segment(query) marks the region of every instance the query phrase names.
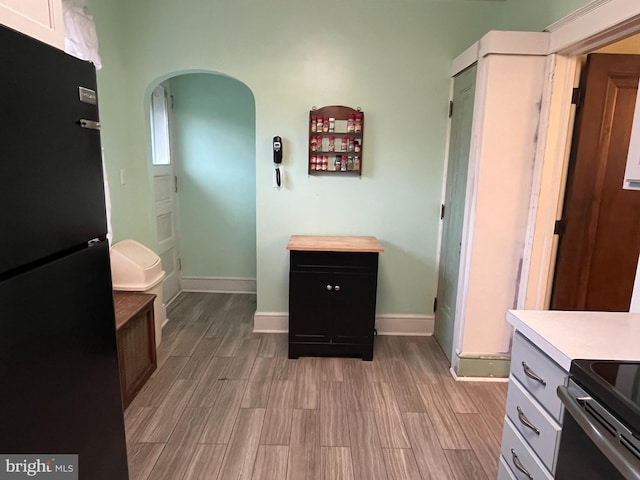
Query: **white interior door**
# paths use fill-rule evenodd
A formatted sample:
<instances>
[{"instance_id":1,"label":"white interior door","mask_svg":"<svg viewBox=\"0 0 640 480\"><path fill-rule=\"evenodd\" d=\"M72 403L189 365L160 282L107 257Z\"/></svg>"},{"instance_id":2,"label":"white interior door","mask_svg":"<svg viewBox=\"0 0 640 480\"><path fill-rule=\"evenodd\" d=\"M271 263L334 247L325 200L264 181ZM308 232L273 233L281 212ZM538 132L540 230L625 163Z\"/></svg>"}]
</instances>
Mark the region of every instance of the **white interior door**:
<instances>
[{"instance_id":1,"label":"white interior door","mask_svg":"<svg viewBox=\"0 0 640 480\"><path fill-rule=\"evenodd\" d=\"M167 91L163 86L157 86L152 93L151 111L152 143L153 148L152 165L153 187L155 214L155 222L158 245L158 254L161 259L163 268L166 273L163 286L163 299L166 304L180 291L180 273L177 223L177 180L171 155L169 119L169 104Z\"/></svg>"},{"instance_id":2,"label":"white interior door","mask_svg":"<svg viewBox=\"0 0 640 480\"><path fill-rule=\"evenodd\" d=\"M456 76L454 80L453 111L451 127L443 222L443 228L438 275L437 306L435 313L434 335L448 358L452 359L453 338L456 316L456 302L460 265L460 257L465 205L468 165L469 159L477 67L475 65Z\"/></svg>"}]
</instances>

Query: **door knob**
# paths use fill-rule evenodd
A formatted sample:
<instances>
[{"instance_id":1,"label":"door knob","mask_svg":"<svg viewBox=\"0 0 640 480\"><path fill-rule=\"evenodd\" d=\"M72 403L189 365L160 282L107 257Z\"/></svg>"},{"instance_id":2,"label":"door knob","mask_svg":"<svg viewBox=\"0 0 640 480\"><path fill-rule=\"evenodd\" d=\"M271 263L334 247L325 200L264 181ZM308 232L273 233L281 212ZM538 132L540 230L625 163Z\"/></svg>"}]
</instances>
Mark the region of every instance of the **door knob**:
<instances>
[{"instance_id":1,"label":"door knob","mask_svg":"<svg viewBox=\"0 0 640 480\"><path fill-rule=\"evenodd\" d=\"M332 290L332 286L331 285L327 285L326 287L326 291L327 289L328 291Z\"/></svg>"},{"instance_id":2,"label":"door knob","mask_svg":"<svg viewBox=\"0 0 640 480\"><path fill-rule=\"evenodd\" d=\"M338 285L337 284L334 288L335 291L340 291L340 288L342 288Z\"/></svg>"}]
</instances>

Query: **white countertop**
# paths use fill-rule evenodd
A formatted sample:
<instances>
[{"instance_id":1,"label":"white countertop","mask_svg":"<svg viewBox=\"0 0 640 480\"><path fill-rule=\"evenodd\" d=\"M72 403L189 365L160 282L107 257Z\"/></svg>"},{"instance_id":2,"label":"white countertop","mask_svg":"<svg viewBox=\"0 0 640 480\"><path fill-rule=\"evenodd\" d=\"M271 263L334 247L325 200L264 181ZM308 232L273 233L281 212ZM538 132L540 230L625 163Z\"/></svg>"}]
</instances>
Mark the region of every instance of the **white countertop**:
<instances>
[{"instance_id":1,"label":"white countertop","mask_svg":"<svg viewBox=\"0 0 640 480\"><path fill-rule=\"evenodd\" d=\"M606 312L554 311L510 310L507 314L508 322L546 353L563 368L568 371L572 359L590 359L613 360L640 361L640 314L632 313Z\"/></svg>"}]
</instances>

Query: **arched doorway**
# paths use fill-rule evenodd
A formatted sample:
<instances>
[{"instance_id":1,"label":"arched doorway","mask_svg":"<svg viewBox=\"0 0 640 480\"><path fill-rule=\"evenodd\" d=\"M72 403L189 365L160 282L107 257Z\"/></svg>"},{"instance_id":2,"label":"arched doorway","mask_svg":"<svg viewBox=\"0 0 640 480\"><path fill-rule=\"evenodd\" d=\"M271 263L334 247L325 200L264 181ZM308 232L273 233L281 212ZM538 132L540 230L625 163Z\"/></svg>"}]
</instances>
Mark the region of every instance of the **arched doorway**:
<instances>
[{"instance_id":1,"label":"arched doorway","mask_svg":"<svg viewBox=\"0 0 640 480\"><path fill-rule=\"evenodd\" d=\"M150 99L152 158L150 167L157 248L167 274L163 294L167 304L180 290L219 291L255 291L256 262L255 163L255 102L251 90L242 82L224 75L207 72L186 72L172 75L153 86ZM158 100L159 91L164 91L164 100ZM167 144L168 159L161 153ZM163 130L168 138L162 140Z\"/></svg>"}]
</instances>

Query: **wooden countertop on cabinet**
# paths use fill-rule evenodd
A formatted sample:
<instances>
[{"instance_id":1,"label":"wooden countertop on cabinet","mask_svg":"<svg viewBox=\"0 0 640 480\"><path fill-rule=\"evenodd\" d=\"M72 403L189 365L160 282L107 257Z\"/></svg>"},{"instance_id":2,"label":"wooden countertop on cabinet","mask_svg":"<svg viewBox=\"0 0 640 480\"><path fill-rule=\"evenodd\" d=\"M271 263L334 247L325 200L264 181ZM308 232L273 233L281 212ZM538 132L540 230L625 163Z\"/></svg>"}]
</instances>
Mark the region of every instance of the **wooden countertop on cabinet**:
<instances>
[{"instance_id":1,"label":"wooden countertop on cabinet","mask_svg":"<svg viewBox=\"0 0 640 480\"><path fill-rule=\"evenodd\" d=\"M306 251L321 251L344 252L383 252L384 249L375 236L327 236L305 235L292 235L287 245L287 250Z\"/></svg>"}]
</instances>

